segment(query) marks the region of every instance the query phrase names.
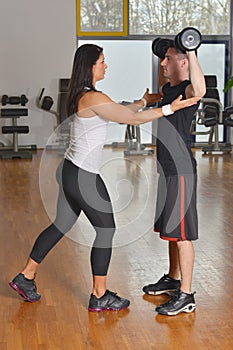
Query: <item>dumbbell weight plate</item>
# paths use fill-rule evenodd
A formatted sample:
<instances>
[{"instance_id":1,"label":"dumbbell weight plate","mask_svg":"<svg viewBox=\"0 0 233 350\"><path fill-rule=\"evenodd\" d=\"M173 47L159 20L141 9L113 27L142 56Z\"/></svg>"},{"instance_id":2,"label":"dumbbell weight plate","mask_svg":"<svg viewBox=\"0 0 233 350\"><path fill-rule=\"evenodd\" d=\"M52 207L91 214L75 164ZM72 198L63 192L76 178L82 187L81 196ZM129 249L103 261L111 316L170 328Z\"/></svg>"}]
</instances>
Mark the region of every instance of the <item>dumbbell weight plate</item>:
<instances>
[{"instance_id":1,"label":"dumbbell weight plate","mask_svg":"<svg viewBox=\"0 0 233 350\"><path fill-rule=\"evenodd\" d=\"M162 39L159 37L157 38L155 38L152 43L152 51L157 57L158 55L157 46L158 42Z\"/></svg>"},{"instance_id":2,"label":"dumbbell weight plate","mask_svg":"<svg viewBox=\"0 0 233 350\"><path fill-rule=\"evenodd\" d=\"M178 33L175 37L174 41L175 45L175 46L180 52L185 53L186 53L186 49L184 48L183 47L182 42L181 44L180 33Z\"/></svg>"},{"instance_id":3,"label":"dumbbell weight plate","mask_svg":"<svg viewBox=\"0 0 233 350\"><path fill-rule=\"evenodd\" d=\"M178 38L179 44L187 51L192 51L198 49L198 48L201 44L202 38L201 34L196 28L190 27L188 27L184 29L179 33Z\"/></svg>"},{"instance_id":4,"label":"dumbbell weight plate","mask_svg":"<svg viewBox=\"0 0 233 350\"><path fill-rule=\"evenodd\" d=\"M22 106L25 106L27 104L28 100L28 99L25 94L22 94L20 98L20 102Z\"/></svg>"},{"instance_id":5,"label":"dumbbell weight plate","mask_svg":"<svg viewBox=\"0 0 233 350\"><path fill-rule=\"evenodd\" d=\"M2 105L6 105L8 103L9 99L8 95L4 94L2 97L2 102L1 100Z\"/></svg>"},{"instance_id":6,"label":"dumbbell weight plate","mask_svg":"<svg viewBox=\"0 0 233 350\"><path fill-rule=\"evenodd\" d=\"M152 52L157 56L160 58L164 59L165 57L165 55L168 49L171 45L172 44L172 40L171 39L161 38L156 38L152 43Z\"/></svg>"}]
</instances>

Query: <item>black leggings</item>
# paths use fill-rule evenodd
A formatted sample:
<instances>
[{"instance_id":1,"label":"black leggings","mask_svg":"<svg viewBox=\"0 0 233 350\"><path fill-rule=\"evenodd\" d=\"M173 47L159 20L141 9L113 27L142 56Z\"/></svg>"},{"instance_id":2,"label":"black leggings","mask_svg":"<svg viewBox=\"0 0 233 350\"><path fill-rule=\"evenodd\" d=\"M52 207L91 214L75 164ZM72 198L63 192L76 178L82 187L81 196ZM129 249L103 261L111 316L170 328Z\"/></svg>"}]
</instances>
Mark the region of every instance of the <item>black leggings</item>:
<instances>
[{"instance_id":1,"label":"black leggings","mask_svg":"<svg viewBox=\"0 0 233 350\"><path fill-rule=\"evenodd\" d=\"M83 210L96 232L96 236L94 240L91 252L91 266L93 275L105 276L107 273L112 251L112 241L115 230L115 224L110 197L103 181L99 174L90 173L76 166L71 162L65 159L60 164L57 170L57 179L59 186L59 192L57 204L57 214L54 222L39 235L32 249L30 256L35 262L40 263L48 253L55 245L72 227Z\"/></svg>"}]
</instances>

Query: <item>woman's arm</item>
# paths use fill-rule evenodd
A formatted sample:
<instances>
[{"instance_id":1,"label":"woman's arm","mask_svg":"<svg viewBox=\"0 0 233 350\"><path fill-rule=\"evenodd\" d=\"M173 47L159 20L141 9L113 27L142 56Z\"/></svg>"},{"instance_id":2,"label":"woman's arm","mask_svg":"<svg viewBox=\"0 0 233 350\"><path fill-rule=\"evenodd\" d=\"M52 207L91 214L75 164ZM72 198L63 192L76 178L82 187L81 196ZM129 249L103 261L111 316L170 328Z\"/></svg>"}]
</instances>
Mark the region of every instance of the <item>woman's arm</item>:
<instances>
[{"instance_id":1,"label":"woman's arm","mask_svg":"<svg viewBox=\"0 0 233 350\"><path fill-rule=\"evenodd\" d=\"M87 93L80 99L78 107L78 114L82 109L82 111L87 109L94 105L96 105L110 102L114 102L106 95L100 92L94 92L92 91ZM160 94L156 93L149 93L149 89L147 88L144 94L141 99L134 101L134 103L130 103L124 106L129 109L135 113L148 105L154 104L157 102L161 101L162 97Z\"/></svg>"},{"instance_id":2,"label":"woman's arm","mask_svg":"<svg viewBox=\"0 0 233 350\"><path fill-rule=\"evenodd\" d=\"M152 121L161 117L166 114L166 109L162 108L155 108L138 112L135 112L126 107L114 102L106 95L99 92L93 92L92 100L92 104L83 109L79 108L78 115L81 117L86 117L90 116L97 115L107 120L123 124L138 125L148 122ZM180 109L185 108L197 103L200 98L196 97L184 100L181 100L182 96L180 96L170 104L170 109L169 115Z\"/></svg>"}]
</instances>

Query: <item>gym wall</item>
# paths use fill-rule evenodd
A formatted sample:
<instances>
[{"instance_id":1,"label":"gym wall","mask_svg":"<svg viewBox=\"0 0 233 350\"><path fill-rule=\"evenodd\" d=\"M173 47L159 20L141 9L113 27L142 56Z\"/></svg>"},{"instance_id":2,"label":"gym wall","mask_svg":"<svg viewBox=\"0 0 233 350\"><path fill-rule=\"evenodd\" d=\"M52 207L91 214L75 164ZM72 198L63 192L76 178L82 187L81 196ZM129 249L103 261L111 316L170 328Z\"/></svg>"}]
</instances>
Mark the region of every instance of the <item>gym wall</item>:
<instances>
[{"instance_id":1,"label":"gym wall","mask_svg":"<svg viewBox=\"0 0 233 350\"><path fill-rule=\"evenodd\" d=\"M10 0L1 0L0 23L0 97L4 94L11 96L15 96L25 94L29 100L27 107L29 111L29 116L25 118L19 118L18 124L29 125L30 130L29 134L25 134L19 135L19 144L36 144L39 149L44 147L57 124L55 116L40 109L36 106L36 101L43 87L45 88L45 95L50 95L54 100L53 108L57 111L57 102L59 78L65 78L70 76L71 69L74 52L76 48L76 0L71 0L67 1L61 0L42 0L38 1L32 0L22 0L18 1ZM0 136L0 140L7 144L11 143L12 135L2 135L0 130ZM0 129L4 125L8 125L9 121L0 118ZM232 142L233 144L233 128L231 128Z\"/></svg>"},{"instance_id":2,"label":"gym wall","mask_svg":"<svg viewBox=\"0 0 233 350\"><path fill-rule=\"evenodd\" d=\"M76 46L76 1L52 0L42 0L38 1L32 0L22 0L18 1L10 0L1 0L0 23L0 96L4 94L11 96L17 96L25 93L29 100L27 106L29 114L28 118L19 118L18 124L29 125L30 129L29 134L19 135L19 144L36 144L38 148L43 148L56 125L56 117L51 114L47 113L36 107L36 100L40 93L42 88L45 87L45 95L51 95L54 100L54 109L57 110L57 99L59 78L70 76L73 57ZM11 135L4 135L0 134L0 140L5 142L6 144L11 143ZM0 118L0 126L8 125L6 120Z\"/></svg>"}]
</instances>

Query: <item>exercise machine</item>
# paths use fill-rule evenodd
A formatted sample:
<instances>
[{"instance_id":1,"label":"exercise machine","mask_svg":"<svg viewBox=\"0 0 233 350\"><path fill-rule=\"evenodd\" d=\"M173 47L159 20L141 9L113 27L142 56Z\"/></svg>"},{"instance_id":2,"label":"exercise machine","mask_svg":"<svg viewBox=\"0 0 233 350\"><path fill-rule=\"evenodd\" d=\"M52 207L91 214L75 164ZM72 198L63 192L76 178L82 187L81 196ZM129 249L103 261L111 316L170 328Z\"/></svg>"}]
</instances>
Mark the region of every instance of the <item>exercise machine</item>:
<instances>
[{"instance_id":1,"label":"exercise machine","mask_svg":"<svg viewBox=\"0 0 233 350\"><path fill-rule=\"evenodd\" d=\"M131 125L127 124L125 133L125 137L124 142L113 142L112 145L113 148L117 148L121 147L126 148L128 149L124 151L124 156L153 155L155 150L146 148L146 145L145 145L141 143L141 139L140 126ZM122 101L121 104L124 105L130 104L130 102L126 101ZM147 109L149 108L151 107L147 107Z\"/></svg>"},{"instance_id":2,"label":"exercise machine","mask_svg":"<svg viewBox=\"0 0 233 350\"><path fill-rule=\"evenodd\" d=\"M18 118L23 117L28 117L28 109L25 107L28 101L27 97L23 94L20 96L12 96L8 97L6 94L1 97L1 103L4 108L0 108L0 114L1 118L7 119L11 119L11 125L2 126L2 134L12 134L12 145L4 145L0 147L0 159L6 159L23 158L32 159L32 151L37 149L37 145L19 145L18 140L19 134L25 134L29 133L29 126L25 125L18 125ZM14 105L18 105L18 108L13 108L5 107L7 104Z\"/></svg>"},{"instance_id":3,"label":"exercise machine","mask_svg":"<svg viewBox=\"0 0 233 350\"><path fill-rule=\"evenodd\" d=\"M45 87L42 89L40 94L37 100L37 107L40 108L49 113L55 115L57 123L56 138L53 143L46 146L47 149L58 149L62 151L66 149L69 143L70 135L70 123L71 119L67 120L66 105L66 97L69 83L69 79L65 78L60 78L59 82L58 101L57 110L53 110L52 108L54 101L51 96L44 96Z\"/></svg>"},{"instance_id":4,"label":"exercise machine","mask_svg":"<svg viewBox=\"0 0 233 350\"><path fill-rule=\"evenodd\" d=\"M233 125L233 106L229 106L224 109L220 101L219 94L217 87L217 77L214 75L205 75L206 87L206 92L205 96L201 99L200 106L196 114L196 117L191 126L190 134L195 135L209 135L208 144L202 147L203 154L218 152L229 153L232 151L232 147L231 143L227 142L219 142L219 126L232 127ZM203 125L208 129L205 131L197 131L196 129L197 125Z\"/></svg>"}]
</instances>

